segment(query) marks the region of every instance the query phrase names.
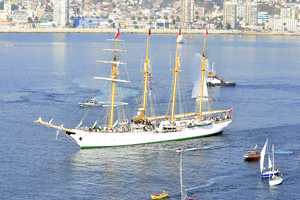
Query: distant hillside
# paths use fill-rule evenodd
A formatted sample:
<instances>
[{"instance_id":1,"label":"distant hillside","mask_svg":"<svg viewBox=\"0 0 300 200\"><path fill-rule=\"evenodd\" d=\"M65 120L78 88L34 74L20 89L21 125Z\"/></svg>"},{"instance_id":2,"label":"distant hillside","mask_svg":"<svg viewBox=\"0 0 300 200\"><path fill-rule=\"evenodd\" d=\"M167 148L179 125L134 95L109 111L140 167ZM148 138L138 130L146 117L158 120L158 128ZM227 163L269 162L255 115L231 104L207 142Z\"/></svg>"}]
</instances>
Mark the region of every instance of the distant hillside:
<instances>
[{"instance_id":1,"label":"distant hillside","mask_svg":"<svg viewBox=\"0 0 300 200\"><path fill-rule=\"evenodd\" d=\"M204 2L204 0L195 0L195 6L198 7L203 7L205 8L205 12L211 12L213 9L214 5L218 6L222 9L223 8L223 4L222 0L213 0L209 2ZM160 7L162 8L171 7L172 7L176 0L164 0Z\"/></svg>"}]
</instances>

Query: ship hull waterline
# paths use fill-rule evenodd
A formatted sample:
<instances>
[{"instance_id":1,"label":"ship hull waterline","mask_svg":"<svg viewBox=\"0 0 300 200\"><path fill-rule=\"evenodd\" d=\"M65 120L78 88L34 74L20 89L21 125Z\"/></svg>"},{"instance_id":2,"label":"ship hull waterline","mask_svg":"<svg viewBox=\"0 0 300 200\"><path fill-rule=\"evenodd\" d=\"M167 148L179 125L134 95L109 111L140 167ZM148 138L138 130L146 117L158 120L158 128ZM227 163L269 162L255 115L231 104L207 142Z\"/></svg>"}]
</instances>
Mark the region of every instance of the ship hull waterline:
<instances>
[{"instance_id":1,"label":"ship hull waterline","mask_svg":"<svg viewBox=\"0 0 300 200\"><path fill-rule=\"evenodd\" d=\"M138 145L153 143L157 143L174 141L192 139L200 137L205 137L215 135L222 133L223 129L229 125L233 121L231 120L222 122L205 126L199 126L191 128L181 128L184 130L173 132L148 132L125 132L121 133L119 132L115 133L107 132L108 133L100 132L89 132L81 130L72 129L72 132L66 132L67 136L79 145L81 149L113 147L121 146Z\"/></svg>"}]
</instances>

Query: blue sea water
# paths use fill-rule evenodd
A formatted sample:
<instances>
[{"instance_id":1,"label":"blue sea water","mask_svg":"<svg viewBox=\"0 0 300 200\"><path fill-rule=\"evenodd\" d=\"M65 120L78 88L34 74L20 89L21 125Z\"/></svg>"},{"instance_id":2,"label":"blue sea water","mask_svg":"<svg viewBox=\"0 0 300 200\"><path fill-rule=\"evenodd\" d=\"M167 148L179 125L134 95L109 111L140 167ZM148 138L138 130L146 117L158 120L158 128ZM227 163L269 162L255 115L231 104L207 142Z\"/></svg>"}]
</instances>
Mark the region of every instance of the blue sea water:
<instances>
[{"instance_id":1,"label":"blue sea water","mask_svg":"<svg viewBox=\"0 0 300 200\"><path fill-rule=\"evenodd\" d=\"M281 36L207 35L205 55L208 60L215 63L218 76L228 81L236 81L236 87L208 88L213 97L211 109L229 109L233 107L233 121L221 135L190 140L133 146L82 150L67 137L53 129L34 123L40 115L45 121L53 118L53 123L67 127L74 127L84 118L83 124L90 126L106 112L104 108L86 109L79 108L78 103L94 97L100 101L107 101L110 85L94 80L94 76L108 77L112 66L98 64L96 60L112 60L111 53L103 50L114 46L105 40L112 38L113 34L0 34L0 56L1 62L0 85L0 122L1 126L0 139L1 164L0 195L1 199L150 199L150 195L165 190L169 193L169 199L180 199L179 156L175 151L178 147L190 150L183 153L183 181L188 197L199 199L299 199L300 160L299 139L300 84L299 37L289 36ZM118 38L126 41L119 43L118 47L126 50L126 54L121 54L119 59L128 64L120 67L121 78L132 82L121 86L122 95L117 96L118 101L129 103L124 112L131 118L137 111L143 79L141 61L145 59L146 35L122 34ZM167 113L173 75L170 71L174 63L176 43L176 35L154 35L150 35L150 47L149 54L152 61L153 92L152 96L155 100L156 114L163 114ZM186 43L179 46L179 54L181 58L180 93L190 98L193 85L199 74L200 63L194 60L197 53L202 54L203 35L185 35ZM260 179L259 162L244 162L243 155L257 144L260 150L268 135L271 144L275 144L275 165L280 169L284 180L282 185L270 188L267 180ZM176 104L187 112L194 112L195 103L185 98L177 100ZM5 46L8 43L14 43L12 47Z\"/></svg>"}]
</instances>

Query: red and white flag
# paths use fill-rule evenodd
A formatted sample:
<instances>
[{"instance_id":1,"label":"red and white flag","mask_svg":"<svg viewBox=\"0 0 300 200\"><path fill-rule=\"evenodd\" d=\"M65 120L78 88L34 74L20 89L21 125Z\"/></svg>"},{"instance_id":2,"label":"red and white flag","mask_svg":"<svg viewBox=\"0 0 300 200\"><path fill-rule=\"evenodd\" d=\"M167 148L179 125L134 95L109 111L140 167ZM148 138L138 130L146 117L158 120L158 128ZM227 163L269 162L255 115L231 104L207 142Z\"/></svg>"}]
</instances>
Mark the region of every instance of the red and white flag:
<instances>
[{"instance_id":1,"label":"red and white flag","mask_svg":"<svg viewBox=\"0 0 300 200\"><path fill-rule=\"evenodd\" d=\"M117 39L120 34L119 28L118 28L115 35L115 39Z\"/></svg>"},{"instance_id":2,"label":"red and white flag","mask_svg":"<svg viewBox=\"0 0 300 200\"><path fill-rule=\"evenodd\" d=\"M149 37L151 34L151 28L149 28Z\"/></svg>"},{"instance_id":3,"label":"red and white flag","mask_svg":"<svg viewBox=\"0 0 300 200\"><path fill-rule=\"evenodd\" d=\"M204 39L208 34L208 32L207 27L205 32Z\"/></svg>"}]
</instances>

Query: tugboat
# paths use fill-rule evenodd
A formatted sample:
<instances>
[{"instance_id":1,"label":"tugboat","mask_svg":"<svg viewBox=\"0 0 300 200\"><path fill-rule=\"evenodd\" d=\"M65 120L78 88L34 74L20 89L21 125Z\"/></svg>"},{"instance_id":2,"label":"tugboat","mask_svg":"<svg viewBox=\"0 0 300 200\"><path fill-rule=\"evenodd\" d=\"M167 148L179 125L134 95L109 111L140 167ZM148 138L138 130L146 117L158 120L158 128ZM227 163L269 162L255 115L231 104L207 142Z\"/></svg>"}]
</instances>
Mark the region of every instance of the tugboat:
<instances>
[{"instance_id":1,"label":"tugboat","mask_svg":"<svg viewBox=\"0 0 300 200\"><path fill-rule=\"evenodd\" d=\"M80 107L100 107L103 105L101 103L96 101L96 99L90 99L92 100L87 100L87 101L83 103L79 103Z\"/></svg>"},{"instance_id":2,"label":"tugboat","mask_svg":"<svg viewBox=\"0 0 300 200\"><path fill-rule=\"evenodd\" d=\"M251 160L260 159L260 152L257 148L257 144L253 149L249 150L247 154L245 155L244 156L245 160Z\"/></svg>"},{"instance_id":3,"label":"tugboat","mask_svg":"<svg viewBox=\"0 0 300 200\"><path fill-rule=\"evenodd\" d=\"M207 81L206 79L207 85L208 86L213 86L211 87L220 86L234 86L237 84L234 82L224 82L224 80L218 78L214 69L215 64L213 62L212 64L212 69L213 70L209 71Z\"/></svg>"}]
</instances>

